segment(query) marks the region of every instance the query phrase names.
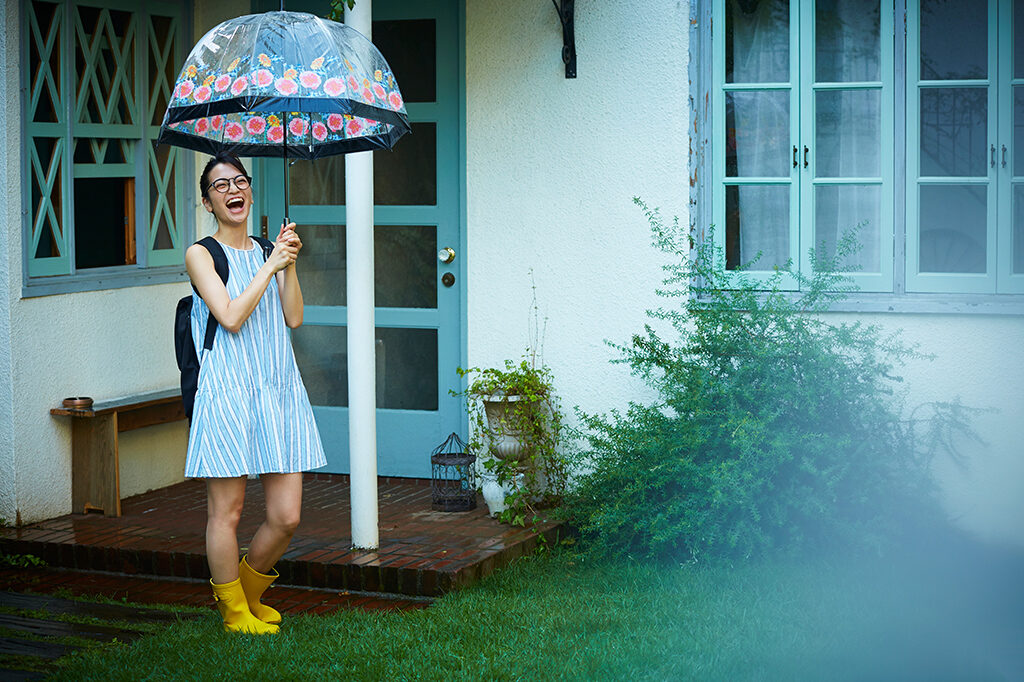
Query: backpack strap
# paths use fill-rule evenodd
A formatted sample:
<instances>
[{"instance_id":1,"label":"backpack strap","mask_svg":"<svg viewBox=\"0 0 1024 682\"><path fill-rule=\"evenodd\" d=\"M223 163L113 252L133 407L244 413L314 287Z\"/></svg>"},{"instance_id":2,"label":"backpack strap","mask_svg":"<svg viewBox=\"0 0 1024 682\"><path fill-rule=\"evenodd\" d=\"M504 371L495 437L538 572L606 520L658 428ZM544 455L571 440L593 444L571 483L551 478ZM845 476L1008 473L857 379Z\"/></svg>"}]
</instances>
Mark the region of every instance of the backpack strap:
<instances>
[{"instance_id":1,"label":"backpack strap","mask_svg":"<svg viewBox=\"0 0 1024 682\"><path fill-rule=\"evenodd\" d=\"M229 267L227 259L223 249L219 242L211 236L207 236L196 242L206 248L209 252L214 262L215 270L220 277L225 286L229 276ZM203 347L206 351L212 349L217 328L219 325L214 315L211 310L208 317L204 342ZM196 293L198 296L198 289Z\"/></svg>"},{"instance_id":2,"label":"backpack strap","mask_svg":"<svg viewBox=\"0 0 1024 682\"><path fill-rule=\"evenodd\" d=\"M263 251L265 260L268 260L274 248L275 244L268 239L258 236L252 235L252 237L261 247Z\"/></svg>"}]
</instances>

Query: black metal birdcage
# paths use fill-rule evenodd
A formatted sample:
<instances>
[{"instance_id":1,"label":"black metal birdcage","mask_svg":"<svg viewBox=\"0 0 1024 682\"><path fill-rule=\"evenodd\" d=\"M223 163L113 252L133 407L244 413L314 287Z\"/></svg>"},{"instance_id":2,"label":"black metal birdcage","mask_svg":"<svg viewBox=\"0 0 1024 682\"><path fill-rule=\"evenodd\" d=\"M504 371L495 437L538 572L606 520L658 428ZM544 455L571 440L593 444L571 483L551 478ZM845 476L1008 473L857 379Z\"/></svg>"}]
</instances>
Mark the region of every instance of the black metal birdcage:
<instances>
[{"instance_id":1,"label":"black metal birdcage","mask_svg":"<svg viewBox=\"0 0 1024 682\"><path fill-rule=\"evenodd\" d=\"M466 445L456 433L452 433L446 440L431 453L431 472L432 509L445 512L468 511L476 508L475 455L468 453Z\"/></svg>"}]
</instances>

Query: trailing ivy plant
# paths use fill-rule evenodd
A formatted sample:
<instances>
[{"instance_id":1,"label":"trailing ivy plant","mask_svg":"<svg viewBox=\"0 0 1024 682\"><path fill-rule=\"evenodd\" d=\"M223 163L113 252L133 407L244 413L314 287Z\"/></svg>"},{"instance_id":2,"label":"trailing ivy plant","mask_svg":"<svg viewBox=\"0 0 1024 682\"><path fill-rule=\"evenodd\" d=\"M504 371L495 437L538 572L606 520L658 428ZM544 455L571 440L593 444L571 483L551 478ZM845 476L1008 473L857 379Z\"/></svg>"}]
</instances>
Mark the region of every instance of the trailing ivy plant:
<instances>
[{"instance_id":1,"label":"trailing ivy plant","mask_svg":"<svg viewBox=\"0 0 1024 682\"><path fill-rule=\"evenodd\" d=\"M498 517L500 521L521 526L538 521L537 509L560 502L566 479L566 463L560 445L563 429L563 416L558 399L554 392L551 370L547 367L536 363L536 357L529 353L517 363L507 359L503 368L458 368L459 375L472 377L462 394L466 400L471 430L470 450L480 456L486 470L495 474L499 484L509 491L505 499L505 509ZM524 444L520 458L500 458L494 445L505 434L515 435ZM488 423L484 400L504 401L503 417L495 424Z\"/></svg>"},{"instance_id":2,"label":"trailing ivy plant","mask_svg":"<svg viewBox=\"0 0 1024 682\"><path fill-rule=\"evenodd\" d=\"M554 389L552 372L541 360L546 319L542 327L535 283L531 283L532 295L528 328L530 342L524 356L517 362L506 359L503 368L458 368L459 377L470 377L467 388L458 395L465 397L471 432L470 449L481 457L484 468L495 475L499 484L509 491L505 499L505 510L497 517L503 522L521 526L538 521L537 509L560 504L565 488L567 476L567 461L563 449L564 417ZM496 454L495 445L506 433L515 435L526 446L519 459L503 459ZM503 416L497 424L490 424L485 410L484 400L504 401Z\"/></svg>"},{"instance_id":3,"label":"trailing ivy plant","mask_svg":"<svg viewBox=\"0 0 1024 682\"><path fill-rule=\"evenodd\" d=\"M710 234L702 241L636 199L652 228L654 245L671 257L659 296L682 304L649 312L660 328L671 327L671 336L649 324L626 345L615 345L632 371L656 390L659 399L651 404L630 403L627 410L603 416L580 414L583 443L575 469L587 472L576 479L564 509L595 551L694 560L710 557L749 557L779 550L818 548L836 543L875 547L907 527L908 519L935 516L938 510L927 463L940 445L954 442L957 430L970 432L966 410L957 403L933 403L904 419L897 369L909 358L922 356L895 334L885 335L878 326L831 321L823 313L853 288L838 272L843 261L858 249L855 231L845 236L830 259L812 249L813 276L786 270L799 284L799 292L782 291L782 270L767 281L756 281L743 270L723 272L724 258Z\"/></svg>"}]
</instances>

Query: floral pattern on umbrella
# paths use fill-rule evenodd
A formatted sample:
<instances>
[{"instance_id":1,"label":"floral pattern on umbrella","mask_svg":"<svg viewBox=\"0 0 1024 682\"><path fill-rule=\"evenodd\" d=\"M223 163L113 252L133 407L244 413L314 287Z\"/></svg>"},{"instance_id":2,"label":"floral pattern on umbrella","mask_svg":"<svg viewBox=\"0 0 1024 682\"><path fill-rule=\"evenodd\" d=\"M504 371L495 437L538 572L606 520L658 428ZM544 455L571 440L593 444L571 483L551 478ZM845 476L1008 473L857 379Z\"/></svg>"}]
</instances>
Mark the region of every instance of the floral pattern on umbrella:
<instances>
[{"instance_id":1,"label":"floral pattern on umbrella","mask_svg":"<svg viewBox=\"0 0 1024 682\"><path fill-rule=\"evenodd\" d=\"M228 20L208 32L192 51L175 83L158 141L211 153L223 148L247 156L291 156L310 159L333 154L392 147L399 137L410 130L404 100L393 72L371 42L350 27L309 14L292 12L271 12Z\"/></svg>"}]
</instances>

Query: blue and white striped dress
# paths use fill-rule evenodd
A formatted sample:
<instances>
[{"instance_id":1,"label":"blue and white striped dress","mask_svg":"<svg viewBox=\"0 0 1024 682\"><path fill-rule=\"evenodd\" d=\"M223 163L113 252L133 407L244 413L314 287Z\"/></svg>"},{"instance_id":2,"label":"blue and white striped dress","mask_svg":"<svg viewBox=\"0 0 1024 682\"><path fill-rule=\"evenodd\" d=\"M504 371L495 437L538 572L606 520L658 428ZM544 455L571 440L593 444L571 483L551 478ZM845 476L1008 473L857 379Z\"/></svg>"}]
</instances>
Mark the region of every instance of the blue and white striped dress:
<instances>
[{"instance_id":1,"label":"blue and white striped dress","mask_svg":"<svg viewBox=\"0 0 1024 682\"><path fill-rule=\"evenodd\" d=\"M301 472L324 466L326 461L308 397L297 366L285 322L276 279L272 278L261 300L237 333L230 333L222 327L217 330L212 350L202 350L209 310L200 296L194 294L191 318L192 333L198 352L200 368L184 474L187 478L234 477L251 474ZM242 251L222 244L229 264L228 294L233 300L244 291L265 261L262 249L254 243L254 248Z\"/></svg>"}]
</instances>

